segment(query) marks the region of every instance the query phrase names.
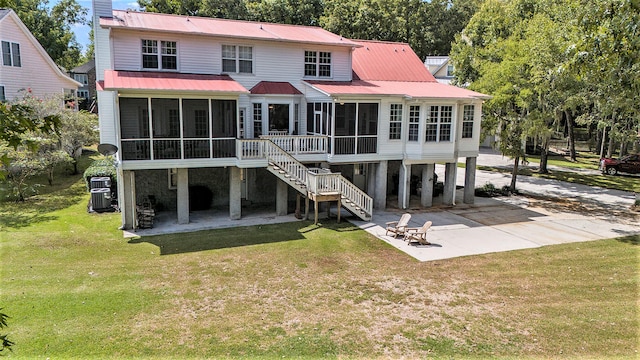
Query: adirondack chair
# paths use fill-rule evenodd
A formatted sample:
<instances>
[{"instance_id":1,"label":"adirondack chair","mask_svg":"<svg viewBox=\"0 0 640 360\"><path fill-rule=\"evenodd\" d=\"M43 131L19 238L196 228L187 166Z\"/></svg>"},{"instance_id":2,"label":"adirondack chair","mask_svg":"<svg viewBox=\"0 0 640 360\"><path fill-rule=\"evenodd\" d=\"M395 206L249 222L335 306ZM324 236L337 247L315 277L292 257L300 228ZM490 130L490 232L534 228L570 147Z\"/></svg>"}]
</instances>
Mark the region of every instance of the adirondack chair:
<instances>
[{"instance_id":1,"label":"adirondack chair","mask_svg":"<svg viewBox=\"0 0 640 360\"><path fill-rule=\"evenodd\" d=\"M426 235L432 224L432 221L426 221L422 227L418 228L407 228L404 233L404 240L408 242L409 246L412 242L416 242L422 245L431 245L426 239Z\"/></svg>"},{"instance_id":2,"label":"adirondack chair","mask_svg":"<svg viewBox=\"0 0 640 360\"><path fill-rule=\"evenodd\" d=\"M394 234L394 238L399 235L403 236L410 220L411 216L409 213L404 213L398 221L386 222L386 234L387 236L390 232Z\"/></svg>"}]
</instances>

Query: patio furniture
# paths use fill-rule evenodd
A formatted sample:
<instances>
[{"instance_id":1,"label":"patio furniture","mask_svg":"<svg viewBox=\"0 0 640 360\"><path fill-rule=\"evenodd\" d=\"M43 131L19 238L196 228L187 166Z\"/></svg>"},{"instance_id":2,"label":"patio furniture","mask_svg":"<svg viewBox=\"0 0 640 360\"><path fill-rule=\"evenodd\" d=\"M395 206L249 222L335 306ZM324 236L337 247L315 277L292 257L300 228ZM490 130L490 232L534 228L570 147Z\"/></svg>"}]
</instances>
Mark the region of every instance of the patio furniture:
<instances>
[{"instance_id":1,"label":"patio furniture","mask_svg":"<svg viewBox=\"0 0 640 360\"><path fill-rule=\"evenodd\" d=\"M432 224L432 221L426 221L422 227L418 228L407 228L404 233L404 240L408 241L409 246L412 242L416 242L422 245L430 245L431 243L426 240L426 235Z\"/></svg>"},{"instance_id":2,"label":"patio furniture","mask_svg":"<svg viewBox=\"0 0 640 360\"><path fill-rule=\"evenodd\" d=\"M409 222L411 215L408 213L404 213L398 221L392 221L386 223L386 236L391 232L394 234L394 238L400 235L404 235Z\"/></svg>"}]
</instances>

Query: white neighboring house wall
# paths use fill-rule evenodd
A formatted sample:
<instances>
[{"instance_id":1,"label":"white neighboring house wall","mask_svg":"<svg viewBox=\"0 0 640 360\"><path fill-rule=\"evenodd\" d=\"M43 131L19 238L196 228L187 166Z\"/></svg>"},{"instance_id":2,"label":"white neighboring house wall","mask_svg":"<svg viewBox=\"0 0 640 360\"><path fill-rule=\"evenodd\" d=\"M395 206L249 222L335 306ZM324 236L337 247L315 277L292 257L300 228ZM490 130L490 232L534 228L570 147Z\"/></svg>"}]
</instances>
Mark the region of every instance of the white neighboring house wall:
<instances>
[{"instance_id":1,"label":"white neighboring house wall","mask_svg":"<svg viewBox=\"0 0 640 360\"><path fill-rule=\"evenodd\" d=\"M75 92L82 85L69 77L57 66L13 10L7 9L0 9L0 41L19 44L20 58L20 66L12 66L4 65L3 59L0 57L0 86L3 86L6 100L12 100L23 96L22 91L30 91L33 96L42 97L49 95Z\"/></svg>"},{"instance_id":2,"label":"white neighboring house wall","mask_svg":"<svg viewBox=\"0 0 640 360\"><path fill-rule=\"evenodd\" d=\"M112 17L112 2L109 0L93 0L92 4L94 11L93 21L94 31L94 43L96 74L96 81L104 81L104 70L113 69L113 55L111 47L110 34L110 30L99 26L99 21L100 17ZM100 107L99 125L100 129L100 143L118 144L118 121L113 121L118 118L116 112L117 107L116 100L117 94L112 91L103 91L97 88L97 101Z\"/></svg>"}]
</instances>

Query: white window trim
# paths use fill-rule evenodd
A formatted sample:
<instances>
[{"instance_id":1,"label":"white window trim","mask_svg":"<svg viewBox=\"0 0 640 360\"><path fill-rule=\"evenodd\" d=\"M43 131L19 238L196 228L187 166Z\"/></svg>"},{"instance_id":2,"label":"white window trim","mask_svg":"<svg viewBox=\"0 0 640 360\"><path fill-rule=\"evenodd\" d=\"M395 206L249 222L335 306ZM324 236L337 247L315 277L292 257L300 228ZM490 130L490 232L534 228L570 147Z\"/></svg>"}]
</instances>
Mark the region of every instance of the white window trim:
<instances>
[{"instance_id":1,"label":"white window trim","mask_svg":"<svg viewBox=\"0 0 640 360\"><path fill-rule=\"evenodd\" d=\"M221 44L221 72L224 74L234 74L253 75L255 72L255 64L254 47L251 45L229 44ZM240 48L251 48L251 72L240 72L240 61L243 60L247 61L249 59L240 59ZM231 58L225 58L222 50L224 46L233 46L235 54L233 59ZM235 60L235 71L224 71L224 60Z\"/></svg>"},{"instance_id":2,"label":"white window trim","mask_svg":"<svg viewBox=\"0 0 640 360\"><path fill-rule=\"evenodd\" d=\"M304 50L303 55L304 64L303 73L304 78L321 79L329 79L333 78L334 63L333 62L333 53L329 51L309 50ZM330 58L330 62L328 64L330 72L329 76L320 76L320 66L326 64L320 62L320 53L328 53ZM315 64L315 75L306 75L306 64ZM306 61L306 53L308 52L315 53L315 62L313 63Z\"/></svg>"},{"instance_id":3,"label":"white window trim","mask_svg":"<svg viewBox=\"0 0 640 360\"><path fill-rule=\"evenodd\" d=\"M0 84L0 102L6 101L6 88L4 84Z\"/></svg>"},{"instance_id":4,"label":"white window trim","mask_svg":"<svg viewBox=\"0 0 640 360\"><path fill-rule=\"evenodd\" d=\"M140 69L143 71L153 71L174 72L178 72L180 68L179 55L179 41L175 40L163 40L155 38L140 38ZM175 56L176 64L176 69L166 68L162 68L162 57L167 54L162 54L162 42L171 42L175 43L175 55L171 54L170 56ZM154 68L150 68L144 67L144 55L154 55L157 57L158 67ZM144 53L143 50L143 44L142 46L144 40L149 41L156 41L157 43L156 50L158 51L155 53Z\"/></svg>"},{"instance_id":5,"label":"white window trim","mask_svg":"<svg viewBox=\"0 0 640 360\"><path fill-rule=\"evenodd\" d=\"M454 121L456 114L456 106L450 105L444 105L432 104L428 106L427 112L425 118L425 127L424 131L425 135L424 143L449 143L455 140L454 132L455 130ZM436 134L435 132L436 140L427 140L427 136L426 131L429 127L429 125L433 125L436 124ZM449 140L441 140L442 124L450 124ZM442 107L451 107L451 114L449 118L450 121L446 123L442 122ZM436 121L428 121L431 119L431 115L432 107L438 107L438 115Z\"/></svg>"},{"instance_id":6,"label":"white window trim","mask_svg":"<svg viewBox=\"0 0 640 360\"><path fill-rule=\"evenodd\" d=\"M389 141L402 141L402 131L403 125L402 127L403 119L403 104L399 103L391 103L389 106L389 132L388 137ZM392 133L391 128L393 123L399 125L397 132L397 138L391 138ZM394 110L397 112L394 115Z\"/></svg>"},{"instance_id":7,"label":"white window trim","mask_svg":"<svg viewBox=\"0 0 640 360\"><path fill-rule=\"evenodd\" d=\"M5 66L18 67L22 67L22 51L20 51L20 43L10 41L6 40L2 40L0 44L0 53L2 55L0 59L2 65ZM1 45L3 43L9 43L9 53L8 51L9 56L10 64L4 64L4 56L5 54L4 49ZM16 56L14 50L14 46L17 46L18 51L18 55ZM14 60L17 58L20 64L16 66L16 61Z\"/></svg>"},{"instance_id":8,"label":"white window trim","mask_svg":"<svg viewBox=\"0 0 640 360\"><path fill-rule=\"evenodd\" d=\"M472 139L474 136L475 110L475 105L473 104L465 104L464 106L463 104L462 117L462 127L461 132L462 130L461 137L463 139ZM471 124L471 136L465 136L465 124ZM467 117L468 113L467 112L467 108L470 107L470 118Z\"/></svg>"}]
</instances>

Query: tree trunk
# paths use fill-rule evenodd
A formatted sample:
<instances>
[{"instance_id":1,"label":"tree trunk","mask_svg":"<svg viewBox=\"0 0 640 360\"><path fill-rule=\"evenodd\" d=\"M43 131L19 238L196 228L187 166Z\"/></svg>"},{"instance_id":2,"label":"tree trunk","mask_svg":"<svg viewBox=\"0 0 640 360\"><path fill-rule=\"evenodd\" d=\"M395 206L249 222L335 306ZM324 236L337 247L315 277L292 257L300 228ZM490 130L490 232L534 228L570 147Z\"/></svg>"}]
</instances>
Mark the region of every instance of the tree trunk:
<instances>
[{"instance_id":1,"label":"tree trunk","mask_svg":"<svg viewBox=\"0 0 640 360\"><path fill-rule=\"evenodd\" d=\"M607 151L607 156L605 157L611 158L613 155L614 141L613 136L610 135L609 137L609 141Z\"/></svg>"},{"instance_id":2,"label":"tree trunk","mask_svg":"<svg viewBox=\"0 0 640 360\"><path fill-rule=\"evenodd\" d=\"M549 141L547 138L543 143L541 147L540 162L539 173L543 174L547 174L549 172L547 167L548 163L548 153Z\"/></svg>"},{"instance_id":3,"label":"tree trunk","mask_svg":"<svg viewBox=\"0 0 640 360\"><path fill-rule=\"evenodd\" d=\"M600 148L600 157L602 158L606 157L604 155L604 150L606 135L606 127L605 127L602 132L602 136L600 140L599 146Z\"/></svg>"},{"instance_id":4,"label":"tree trunk","mask_svg":"<svg viewBox=\"0 0 640 360\"><path fill-rule=\"evenodd\" d=\"M511 181L510 187L509 189L511 193L515 193L516 191L516 185L518 170L519 160L520 162L520 157L515 157L514 162Z\"/></svg>"},{"instance_id":5,"label":"tree trunk","mask_svg":"<svg viewBox=\"0 0 640 360\"><path fill-rule=\"evenodd\" d=\"M77 175L79 173L78 168L78 160L75 158L74 157L72 161L73 167L73 175Z\"/></svg>"},{"instance_id":6,"label":"tree trunk","mask_svg":"<svg viewBox=\"0 0 640 360\"><path fill-rule=\"evenodd\" d=\"M568 144L570 155L570 160L576 163L577 159L576 157L575 142L575 134L574 130L575 126L574 120L571 112L565 109L565 114L567 123L568 131Z\"/></svg>"}]
</instances>

